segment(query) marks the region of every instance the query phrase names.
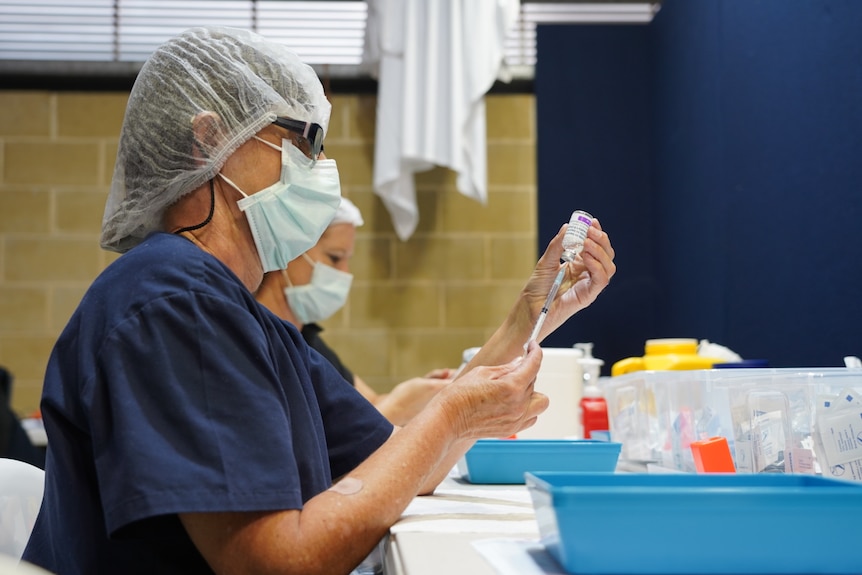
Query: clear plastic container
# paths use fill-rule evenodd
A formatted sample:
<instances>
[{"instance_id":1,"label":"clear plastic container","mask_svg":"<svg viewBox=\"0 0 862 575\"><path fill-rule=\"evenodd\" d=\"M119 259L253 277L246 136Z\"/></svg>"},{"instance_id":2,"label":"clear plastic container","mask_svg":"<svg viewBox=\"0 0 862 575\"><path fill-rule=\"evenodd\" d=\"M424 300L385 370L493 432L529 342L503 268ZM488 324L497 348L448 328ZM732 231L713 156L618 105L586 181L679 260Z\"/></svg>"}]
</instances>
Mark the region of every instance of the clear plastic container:
<instances>
[{"instance_id":1,"label":"clear plastic container","mask_svg":"<svg viewBox=\"0 0 862 575\"><path fill-rule=\"evenodd\" d=\"M651 463L686 472L695 471L690 442L715 437L726 437L739 473L802 473L819 474L822 470L815 444L816 406L819 398L836 396L844 390L853 389L862 394L862 371L844 368L756 368L671 371L641 371L610 378L604 385L612 440L622 443L621 460L642 463ZM862 474L862 462L853 473Z\"/></svg>"}]
</instances>

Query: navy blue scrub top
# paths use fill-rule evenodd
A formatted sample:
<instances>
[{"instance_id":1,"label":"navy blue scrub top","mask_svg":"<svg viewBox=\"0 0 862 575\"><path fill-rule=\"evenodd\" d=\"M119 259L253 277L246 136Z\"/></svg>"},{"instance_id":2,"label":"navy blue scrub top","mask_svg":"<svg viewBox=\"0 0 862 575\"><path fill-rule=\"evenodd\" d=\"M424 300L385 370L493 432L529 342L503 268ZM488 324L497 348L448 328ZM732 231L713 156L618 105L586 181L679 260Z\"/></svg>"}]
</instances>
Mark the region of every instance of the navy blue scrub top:
<instances>
[{"instance_id":1,"label":"navy blue scrub top","mask_svg":"<svg viewBox=\"0 0 862 575\"><path fill-rule=\"evenodd\" d=\"M176 513L301 509L304 502L331 486L333 479L349 472L386 441L394 428L321 356L307 346L296 328L267 311L222 262L180 237L159 232L117 259L95 280L55 345L47 367L41 407L48 436L45 495L24 559L60 574L135 573L212 573L179 523Z\"/></svg>"},{"instance_id":2,"label":"navy blue scrub top","mask_svg":"<svg viewBox=\"0 0 862 575\"><path fill-rule=\"evenodd\" d=\"M319 353L333 365L336 369L350 384L355 386L355 380L354 375L342 362L336 352L325 343L320 334L324 330L321 326L315 323L304 324L300 331L303 338L310 347Z\"/></svg>"}]
</instances>

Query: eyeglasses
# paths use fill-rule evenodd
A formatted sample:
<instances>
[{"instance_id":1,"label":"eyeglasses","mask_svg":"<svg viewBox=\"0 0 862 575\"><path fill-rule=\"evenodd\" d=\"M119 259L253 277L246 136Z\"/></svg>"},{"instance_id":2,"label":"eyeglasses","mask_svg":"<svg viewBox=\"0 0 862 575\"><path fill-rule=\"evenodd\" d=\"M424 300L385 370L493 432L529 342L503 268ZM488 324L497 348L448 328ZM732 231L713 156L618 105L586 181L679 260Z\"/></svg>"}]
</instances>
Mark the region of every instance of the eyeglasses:
<instances>
[{"instance_id":1,"label":"eyeglasses","mask_svg":"<svg viewBox=\"0 0 862 575\"><path fill-rule=\"evenodd\" d=\"M288 130L299 134L306 145L307 149L300 148L304 153L309 154L312 159L316 161L324 148L323 144L324 132L323 128L317 123L305 122L281 117L277 117L273 124Z\"/></svg>"}]
</instances>

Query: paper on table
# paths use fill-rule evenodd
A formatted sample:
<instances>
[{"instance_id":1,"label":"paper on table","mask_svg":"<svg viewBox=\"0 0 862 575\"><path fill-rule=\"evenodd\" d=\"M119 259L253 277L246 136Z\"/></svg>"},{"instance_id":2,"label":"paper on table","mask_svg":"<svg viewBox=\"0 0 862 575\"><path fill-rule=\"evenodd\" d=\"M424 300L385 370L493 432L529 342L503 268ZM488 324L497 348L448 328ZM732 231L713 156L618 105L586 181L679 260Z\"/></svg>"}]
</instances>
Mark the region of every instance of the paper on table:
<instances>
[{"instance_id":1,"label":"paper on table","mask_svg":"<svg viewBox=\"0 0 862 575\"><path fill-rule=\"evenodd\" d=\"M496 539L482 539L471 543L488 563L501 575L567 575L566 573L546 550L544 546L537 540L502 538Z\"/></svg>"},{"instance_id":2,"label":"paper on table","mask_svg":"<svg viewBox=\"0 0 862 575\"><path fill-rule=\"evenodd\" d=\"M533 510L529 494L525 489L504 489L496 490L438 488L433 495L415 497L402 514L402 518L420 515L449 515L453 514L486 515L533 514Z\"/></svg>"},{"instance_id":3,"label":"paper on table","mask_svg":"<svg viewBox=\"0 0 862 575\"><path fill-rule=\"evenodd\" d=\"M416 497L404 511L398 523L391 528L392 533L407 531L440 532L459 533L478 532L532 534L538 531L532 506L526 489L472 490L440 488L433 495Z\"/></svg>"},{"instance_id":4,"label":"paper on table","mask_svg":"<svg viewBox=\"0 0 862 575\"><path fill-rule=\"evenodd\" d=\"M532 508L504 502L497 504L479 501L445 499L437 497L415 497L402 514L402 519L415 516L448 515L504 515L519 514L533 516Z\"/></svg>"},{"instance_id":5,"label":"paper on table","mask_svg":"<svg viewBox=\"0 0 862 575\"><path fill-rule=\"evenodd\" d=\"M453 518L449 516L427 516L419 518L411 518L403 519L390 528L390 534L409 532L436 533L481 533L501 535L507 534L534 537L538 536L538 526L534 518L527 516L497 516L493 519L464 516Z\"/></svg>"},{"instance_id":6,"label":"paper on table","mask_svg":"<svg viewBox=\"0 0 862 575\"><path fill-rule=\"evenodd\" d=\"M532 508L532 501L529 493L526 488L514 489L478 489L474 488L466 489L445 488L441 487L434 492L434 497L445 497L455 499L460 498L465 501L476 500L482 500L515 504Z\"/></svg>"}]
</instances>

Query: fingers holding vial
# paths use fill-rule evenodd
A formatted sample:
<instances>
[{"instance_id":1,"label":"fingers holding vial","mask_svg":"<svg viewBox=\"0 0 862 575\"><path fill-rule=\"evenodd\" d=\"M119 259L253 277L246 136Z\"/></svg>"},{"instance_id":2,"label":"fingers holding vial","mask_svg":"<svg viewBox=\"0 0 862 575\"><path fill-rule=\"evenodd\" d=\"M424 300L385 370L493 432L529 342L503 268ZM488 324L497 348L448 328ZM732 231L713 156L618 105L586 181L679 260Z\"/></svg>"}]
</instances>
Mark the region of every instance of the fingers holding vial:
<instances>
[{"instance_id":1,"label":"fingers holding vial","mask_svg":"<svg viewBox=\"0 0 862 575\"><path fill-rule=\"evenodd\" d=\"M577 211L572 214L570 222L561 228L540 259L526 290L537 318L531 339L536 338L540 341L575 313L591 304L608 284L616 269L614 262L615 253L607 233L603 230L599 221L586 212ZM544 326L545 314L549 322ZM545 304L537 303L541 299Z\"/></svg>"},{"instance_id":2,"label":"fingers holding vial","mask_svg":"<svg viewBox=\"0 0 862 575\"><path fill-rule=\"evenodd\" d=\"M593 219L584 242L584 247L580 254L584 265L591 278L594 290L593 299L609 284L610 280L616 272L616 266L614 262L615 251L611 244L608 234L602 230L600 223L597 219Z\"/></svg>"}]
</instances>

